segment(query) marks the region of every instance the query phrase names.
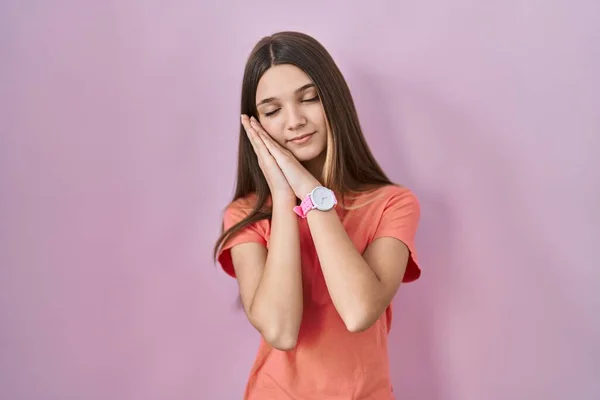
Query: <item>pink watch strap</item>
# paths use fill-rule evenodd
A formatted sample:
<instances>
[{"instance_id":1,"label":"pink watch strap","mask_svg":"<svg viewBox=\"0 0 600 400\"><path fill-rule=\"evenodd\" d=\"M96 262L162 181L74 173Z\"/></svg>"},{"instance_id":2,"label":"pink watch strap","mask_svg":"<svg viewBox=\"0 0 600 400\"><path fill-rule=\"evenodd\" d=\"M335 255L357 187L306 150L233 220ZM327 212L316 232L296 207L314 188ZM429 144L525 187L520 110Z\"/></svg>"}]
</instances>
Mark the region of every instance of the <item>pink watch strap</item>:
<instances>
[{"instance_id":1,"label":"pink watch strap","mask_svg":"<svg viewBox=\"0 0 600 400\"><path fill-rule=\"evenodd\" d=\"M308 211L312 210L314 207L310 194L305 197L305 199L301 202L300 206L295 206L293 210L297 213L296 214L303 218L306 218Z\"/></svg>"}]
</instances>

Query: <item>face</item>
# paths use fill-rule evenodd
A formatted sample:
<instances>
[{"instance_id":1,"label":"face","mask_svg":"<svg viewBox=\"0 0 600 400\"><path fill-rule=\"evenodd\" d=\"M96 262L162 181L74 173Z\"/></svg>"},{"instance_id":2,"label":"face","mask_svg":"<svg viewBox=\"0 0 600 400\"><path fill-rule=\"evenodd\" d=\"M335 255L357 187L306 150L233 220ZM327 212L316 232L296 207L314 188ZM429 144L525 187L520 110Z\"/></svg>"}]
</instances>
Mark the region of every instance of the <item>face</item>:
<instances>
[{"instance_id":1,"label":"face","mask_svg":"<svg viewBox=\"0 0 600 400\"><path fill-rule=\"evenodd\" d=\"M290 151L299 161L304 162L315 160L324 153L327 141L327 126L325 113L313 82L301 69L293 65L285 64L271 67L262 76L257 87L256 99L259 121L268 134L281 145Z\"/></svg>"}]
</instances>

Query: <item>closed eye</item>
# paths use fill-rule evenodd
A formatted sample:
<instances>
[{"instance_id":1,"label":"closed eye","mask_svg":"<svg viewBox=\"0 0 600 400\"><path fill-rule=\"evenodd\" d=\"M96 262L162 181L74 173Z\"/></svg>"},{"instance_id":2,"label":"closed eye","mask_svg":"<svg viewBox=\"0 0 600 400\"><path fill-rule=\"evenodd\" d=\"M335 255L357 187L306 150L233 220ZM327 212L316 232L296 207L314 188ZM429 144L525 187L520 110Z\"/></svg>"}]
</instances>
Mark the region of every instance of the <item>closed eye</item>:
<instances>
[{"instance_id":1,"label":"closed eye","mask_svg":"<svg viewBox=\"0 0 600 400\"><path fill-rule=\"evenodd\" d=\"M310 103L315 102L319 100L319 96L317 94L317 96L307 99L301 101L304 103ZM269 112L264 113L266 117L269 117L275 115L279 110L280 112L280 108L277 109Z\"/></svg>"},{"instance_id":2,"label":"closed eye","mask_svg":"<svg viewBox=\"0 0 600 400\"><path fill-rule=\"evenodd\" d=\"M303 100L303 102L314 102L316 101L320 99L318 98L320 97L316 96L315 97Z\"/></svg>"}]
</instances>

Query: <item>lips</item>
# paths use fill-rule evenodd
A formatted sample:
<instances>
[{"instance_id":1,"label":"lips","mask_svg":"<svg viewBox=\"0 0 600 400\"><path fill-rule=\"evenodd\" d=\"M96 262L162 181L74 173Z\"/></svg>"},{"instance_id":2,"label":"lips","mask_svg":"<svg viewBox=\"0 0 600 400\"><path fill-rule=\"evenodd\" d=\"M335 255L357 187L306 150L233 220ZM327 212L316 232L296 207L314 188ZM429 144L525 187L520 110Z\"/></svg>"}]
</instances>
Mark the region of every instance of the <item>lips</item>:
<instances>
[{"instance_id":1,"label":"lips","mask_svg":"<svg viewBox=\"0 0 600 400\"><path fill-rule=\"evenodd\" d=\"M292 142L296 143L299 142L303 142L303 141L311 136L317 132L311 132L313 133L309 133L297 136L287 141Z\"/></svg>"}]
</instances>

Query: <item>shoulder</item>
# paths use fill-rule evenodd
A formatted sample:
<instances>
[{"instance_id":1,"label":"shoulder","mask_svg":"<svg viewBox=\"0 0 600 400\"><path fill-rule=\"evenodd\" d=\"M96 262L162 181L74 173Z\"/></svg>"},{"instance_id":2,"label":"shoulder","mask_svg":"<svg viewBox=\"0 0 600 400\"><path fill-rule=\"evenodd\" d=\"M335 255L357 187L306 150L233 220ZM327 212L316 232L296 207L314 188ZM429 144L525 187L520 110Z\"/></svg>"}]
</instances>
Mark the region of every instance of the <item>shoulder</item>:
<instances>
[{"instance_id":1,"label":"shoulder","mask_svg":"<svg viewBox=\"0 0 600 400\"><path fill-rule=\"evenodd\" d=\"M225 209L225 212L247 211L249 213L256 207L258 199L257 194L253 193L248 194L248 195L235 199L228 204Z\"/></svg>"},{"instance_id":2,"label":"shoulder","mask_svg":"<svg viewBox=\"0 0 600 400\"><path fill-rule=\"evenodd\" d=\"M251 194L232 200L225 208L223 212L223 220L226 226L228 225L232 225L242 220L252 213L252 211L256 206L258 198L253 192Z\"/></svg>"},{"instance_id":3,"label":"shoulder","mask_svg":"<svg viewBox=\"0 0 600 400\"><path fill-rule=\"evenodd\" d=\"M370 209L377 208L382 210L391 206L411 205L418 208L419 206L419 202L417 197L413 191L407 187L395 184L391 184L370 189L361 193L353 198L353 203L359 207L362 205L371 205Z\"/></svg>"},{"instance_id":4,"label":"shoulder","mask_svg":"<svg viewBox=\"0 0 600 400\"><path fill-rule=\"evenodd\" d=\"M408 222L412 225L417 224L420 218L420 206L418 198L412 190L404 186L392 184L374 188L349 196L347 202L345 199L343 207L346 224L370 231L367 226L378 228L383 224L395 224Z\"/></svg>"},{"instance_id":5,"label":"shoulder","mask_svg":"<svg viewBox=\"0 0 600 400\"><path fill-rule=\"evenodd\" d=\"M387 185L375 189L365 194L361 198L357 199L358 203L354 209L353 216L353 220L359 220L362 226L370 225L375 231L404 229L415 230L419 222L421 213L418 198L412 190L404 186L398 185Z\"/></svg>"},{"instance_id":6,"label":"shoulder","mask_svg":"<svg viewBox=\"0 0 600 400\"><path fill-rule=\"evenodd\" d=\"M379 209L381 213L381 218L386 219L391 219L397 223L400 219L405 220L412 220L416 225L420 218L420 204L416 195L413 191L406 187L398 185L390 185L381 189L382 192L380 201L381 201Z\"/></svg>"},{"instance_id":7,"label":"shoulder","mask_svg":"<svg viewBox=\"0 0 600 400\"><path fill-rule=\"evenodd\" d=\"M419 206L419 201L416 195L412 190L407 187L399 185L388 185L379 189L382 194L382 201L388 204L390 203L410 205Z\"/></svg>"},{"instance_id":8,"label":"shoulder","mask_svg":"<svg viewBox=\"0 0 600 400\"><path fill-rule=\"evenodd\" d=\"M245 196L232 200L225 208L223 215L223 221L226 229L231 226L247 218L256 208L258 204L258 195L252 193ZM270 202L267 199L267 204Z\"/></svg>"},{"instance_id":9,"label":"shoulder","mask_svg":"<svg viewBox=\"0 0 600 400\"><path fill-rule=\"evenodd\" d=\"M413 191L406 187L398 185L392 185L381 188L381 195L378 209L379 221L378 226L380 230L383 226L394 230L399 229L406 229L410 232L414 233L419 223L421 213L419 200Z\"/></svg>"}]
</instances>

